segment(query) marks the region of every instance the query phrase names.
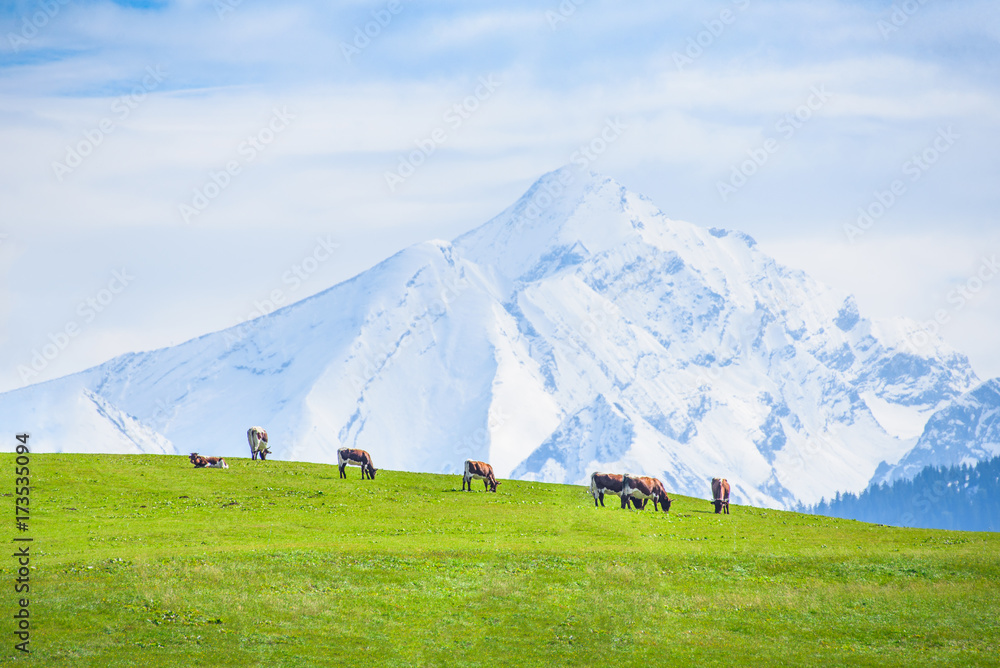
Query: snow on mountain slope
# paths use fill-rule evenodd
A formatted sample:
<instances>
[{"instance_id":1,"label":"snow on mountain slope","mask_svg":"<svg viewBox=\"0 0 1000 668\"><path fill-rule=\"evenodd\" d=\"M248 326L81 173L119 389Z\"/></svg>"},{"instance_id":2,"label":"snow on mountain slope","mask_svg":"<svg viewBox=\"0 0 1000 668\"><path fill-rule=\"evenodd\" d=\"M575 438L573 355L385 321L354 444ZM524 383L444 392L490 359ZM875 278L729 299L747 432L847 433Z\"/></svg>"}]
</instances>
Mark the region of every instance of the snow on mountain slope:
<instances>
[{"instance_id":1,"label":"snow on mountain slope","mask_svg":"<svg viewBox=\"0 0 1000 668\"><path fill-rule=\"evenodd\" d=\"M994 378L979 385L970 391L952 400L930 417L914 448L894 466L881 465L871 480L873 484L892 481L903 478L911 478L927 466L947 467L962 465L974 465L978 462L1000 455L1000 378Z\"/></svg>"},{"instance_id":2,"label":"snow on mountain slope","mask_svg":"<svg viewBox=\"0 0 1000 668\"><path fill-rule=\"evenodd\" d=\"M487 223L449 243L437 241L412 246L345 283L250 323L158 351L125 355L80 374L0 395L0 422L33 432L33 442L64 450L85 431L97 450L117 448L246 456L246 427L265 425L277 458L334 462L337 447L361 447L372 453L377 467L458 473L465 458L489 460L499 475L582 484L594 469L657 475L675 492L707 496L710 477L723 474L734 484L734 500L781 507L865 488L880 462L896 463L911 450L927 416L977 382L967 360L937 341L932 355L918 355L905 348L912 322L874 323L861 317L853 299L773 262L746 234L670 220L649 201L606 178L566 168L543 176L519 201Z\"/></svg>"},{"instance_id":3,"label":"snow on mountain slope","mask_svg":"<svg viewBox=\"0 0 1000 668\"><path fill-rule=\"evenodd\" d=\"M82 377L76 377L74 382L63 379L31 386L5 397L0 412L0 422L13 431L26 431L31 434L31 447L33 451L48 452L129 454L180 454L167 439L87 388Z\"/></svg>"}]
</instances>

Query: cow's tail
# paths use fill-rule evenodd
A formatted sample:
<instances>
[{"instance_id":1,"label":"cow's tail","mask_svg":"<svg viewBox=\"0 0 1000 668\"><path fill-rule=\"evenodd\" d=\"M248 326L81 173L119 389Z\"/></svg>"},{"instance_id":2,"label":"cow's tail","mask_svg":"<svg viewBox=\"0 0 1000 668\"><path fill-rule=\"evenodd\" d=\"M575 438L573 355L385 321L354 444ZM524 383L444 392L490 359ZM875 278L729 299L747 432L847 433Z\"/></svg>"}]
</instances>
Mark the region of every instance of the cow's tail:
<instances>
[{"instance_id":1,"label":"cow's tail","mask_svg":"<svg viewBox=\"0 0 1000 668\"><path fill-rule=\"evenodd\" d=\"M591 474L590 487L590 493L596 500L598 496L598 493L596 481L596 477L597 473L595 472Z\"/></svg>"}]
</instances>

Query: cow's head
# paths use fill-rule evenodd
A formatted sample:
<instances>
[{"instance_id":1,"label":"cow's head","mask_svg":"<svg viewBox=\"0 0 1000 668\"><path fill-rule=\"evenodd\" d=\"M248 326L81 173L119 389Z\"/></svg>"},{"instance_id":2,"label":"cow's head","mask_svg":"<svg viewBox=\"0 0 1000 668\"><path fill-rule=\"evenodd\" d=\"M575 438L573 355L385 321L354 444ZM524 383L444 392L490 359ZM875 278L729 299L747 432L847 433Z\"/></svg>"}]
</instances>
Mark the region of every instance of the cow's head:
<instances>
[{"instance_id":1,"label":"cow's head","mask_svg":"<svg viewBox=\"0 0 1000 668\"><path fill-rule=\"evenodd\" d=\"M491 483L491 491L495 493L498 490L496 489L499 484L503 484L499 481L493 480Z\"/></svg>"},{"instance_id":2,"label":"cow's head","mask_svg":"<svg viewBox=\"0 0 1000 668\"><path fill-rule=\"evenodd\" d=\"M714 504L715 508L715 512L716 514L720 514L723 506L723 501L721 500L716 500L712 502Z\"/></svg>"},{"instance_id":3,"label":"cow's head","mask_svg":"<svg viewBox=\"0 0 1000 668\"><path fill-rule=\"evenodd\" d=\"M659 501L661 509L665 512L669 512L670 507L673 501L667 496L662 496Z\"/></svg>"},{"instance_id":4,"label":"cow's head","mask_svg":"<svg viewBox=\"0 0 1000 668\"><path fill-rule=\"evenodd\" d=\"M368 466L368 473L371 479L374 479L376 473L378 469L372 466Z\"/></svg>"}]
</instances>

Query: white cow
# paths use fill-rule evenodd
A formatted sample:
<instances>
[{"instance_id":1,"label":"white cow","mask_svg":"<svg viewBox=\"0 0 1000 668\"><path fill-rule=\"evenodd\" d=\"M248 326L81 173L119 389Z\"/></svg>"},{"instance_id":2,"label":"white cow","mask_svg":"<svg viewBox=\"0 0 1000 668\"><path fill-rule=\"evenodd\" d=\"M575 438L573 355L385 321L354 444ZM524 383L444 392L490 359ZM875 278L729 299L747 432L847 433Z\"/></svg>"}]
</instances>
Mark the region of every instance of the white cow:
<instances>
[{"instance_id":1,"label":"white cow","mask_svg":"<svg viewBox=\"0 0 1000 668\"><path fill-rule=\"evenodd\" d=\"M254 426L249 429L247 433L252 459L256 460L259 453L261 461L266 460L266 455L270 454L268 447L268 436L266 431L262 427Z\"/></svg>"}]
</instances>

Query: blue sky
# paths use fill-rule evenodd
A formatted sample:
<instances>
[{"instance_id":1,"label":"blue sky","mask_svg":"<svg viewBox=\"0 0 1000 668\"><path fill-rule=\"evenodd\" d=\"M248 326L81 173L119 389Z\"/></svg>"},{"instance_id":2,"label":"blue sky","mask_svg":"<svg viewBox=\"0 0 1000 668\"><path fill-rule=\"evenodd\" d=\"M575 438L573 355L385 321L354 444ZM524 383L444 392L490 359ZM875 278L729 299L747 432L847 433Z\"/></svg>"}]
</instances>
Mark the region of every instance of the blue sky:
<instances>
[{"instance_id":1,"label":"blue sky","mask_svg":"<svg viewBox=\"0 0 1000 668\"><path fill-rule=\"evenodd\" d=\"M779 260L853 294L868 317L908 316L929 325L970 358L982 378L1000 375L1000 276L985 278L1000 247L1000 106L1000 9L994 1L774 2L759 0L669 3L557 2L290 2L243 0L113 3L48 0L0 5L0 210L0 391L77 371L121 353L164 346L244 321L277 289L286 302L305 297L359 272L407 245L432 238L450 238L485 221L516 199L541 174L568 163L582 146L602 147L589 166L650 197L672 218L746 231ZM434 147L402 182L388 182L420 145ZM48 345L60 349L30 374L19 373ZM597 141L609 121L624 129L609 142ZM338 245L322 262L308 260L323 243ZM858 228L859 209L870 212L866 230Z\"/></svg>"}]
</instances>

